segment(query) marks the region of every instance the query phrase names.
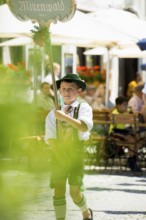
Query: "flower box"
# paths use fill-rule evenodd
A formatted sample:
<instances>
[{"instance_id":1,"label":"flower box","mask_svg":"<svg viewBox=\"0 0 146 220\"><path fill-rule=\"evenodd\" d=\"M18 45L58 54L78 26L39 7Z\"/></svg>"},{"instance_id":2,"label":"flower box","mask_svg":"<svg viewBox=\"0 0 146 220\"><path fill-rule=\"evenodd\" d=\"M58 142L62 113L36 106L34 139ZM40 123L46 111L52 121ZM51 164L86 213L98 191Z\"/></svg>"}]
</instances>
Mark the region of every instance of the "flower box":
<instances>
[{"instance_id":1,"label":"flower box","mask_svg":"<svg viewBox=\"0 0 146 220\"><path fill-rule=\"evenodd\" d=\"M106 70L104 70L100 71L100 67L98 66L89 67L83 66L78 66L77 68L77 72L81 78L83 80L87 83L93 83L95 84L97 82L101 83L105 82L106 76Z\"/></svg>"}]
</instances>

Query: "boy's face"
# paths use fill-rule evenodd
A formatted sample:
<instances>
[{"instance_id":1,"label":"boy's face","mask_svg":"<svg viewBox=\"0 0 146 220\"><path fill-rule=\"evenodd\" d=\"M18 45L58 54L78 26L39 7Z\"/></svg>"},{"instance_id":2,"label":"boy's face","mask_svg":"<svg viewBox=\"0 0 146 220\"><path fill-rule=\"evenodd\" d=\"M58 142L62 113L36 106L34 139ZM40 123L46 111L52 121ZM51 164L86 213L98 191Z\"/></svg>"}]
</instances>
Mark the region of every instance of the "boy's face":
<instances>
[{"instance_id":1,"label":"boy's face","mask_svg":"<svg viewBox=\"0 0 146 220\"><path fill-rule=\"evenodd\" d=\"M127 111L128 106L128 102L124 102L121 104L117 105L117 110L120 112L118 113L123 113Z\"/></svg>"},{"instance_id":2,"label":"boy's face","mask_svg":"<svg viewBox=\"0 0 146 220\"><path fill-rule=\"evenodd\" d=\"M68 105L72 104L80 94L82 91L82 89L78 87L78 85L74 82L68 82L62 81L64 82L61 82L60 88L59 90L61 95L63 99L65 104Z\"/></svg>"}]
</instances>

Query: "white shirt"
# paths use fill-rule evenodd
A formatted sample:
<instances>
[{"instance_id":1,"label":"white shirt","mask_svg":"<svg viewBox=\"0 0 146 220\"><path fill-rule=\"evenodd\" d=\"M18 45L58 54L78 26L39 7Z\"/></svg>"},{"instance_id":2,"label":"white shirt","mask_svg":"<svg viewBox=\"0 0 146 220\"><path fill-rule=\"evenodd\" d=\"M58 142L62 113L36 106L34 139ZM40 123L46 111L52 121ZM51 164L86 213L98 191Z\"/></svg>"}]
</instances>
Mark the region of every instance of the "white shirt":
<instances>
[{"instance_id":1,"label":"white shirt","mask_svg":"<svg viewBox=\"0 0 146 220\"><path fill-rule=\"evenodd\" d=\"M88 130L89 131L83 132L79 130L78 129L78 134L79 140L88 140L89 138L91 128L92 130L93 124L93 119L92 121L93 115L91 106L87 103L81 103L80 106L78 113L78 117L77 119L84 122L87 126ZM54 114L54 110L55 109L51 110L49 114L47 115L46 119L46 123L45 128L46 126L45 140L47 144L48 142L48 140L54 138L52 139L56 139L56 119ZM79 105L79 101L76 100L73 104L72 102L73 111L70 114L71 117L73 117L74 109L76 107ZM66 106L67 105L63 105L61 108L62 111Z\"/></svg>"},{"instance_id":2,"label":"white shirt","mask_svg":"<svg viewBox=\"0 0 146 220\"><path fill-rule=\"evenodd\" d=\"M134 113L138 113L139 112L140 113L144 105L144 103L142 99L140 98L135 94L130 98L130 99L128 103L128 106L132 108L132 110Z\"/></svg>"}]
</instances>

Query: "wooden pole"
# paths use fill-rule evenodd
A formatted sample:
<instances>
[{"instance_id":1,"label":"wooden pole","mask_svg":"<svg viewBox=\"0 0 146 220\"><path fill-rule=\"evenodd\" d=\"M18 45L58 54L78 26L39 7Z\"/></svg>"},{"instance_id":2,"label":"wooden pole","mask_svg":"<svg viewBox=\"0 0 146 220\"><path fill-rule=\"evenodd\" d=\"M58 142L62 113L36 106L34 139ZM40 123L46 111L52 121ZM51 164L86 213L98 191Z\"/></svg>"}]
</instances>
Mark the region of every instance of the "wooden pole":
<instances>
[{"instance_id":1,"label":"wooden pole","mask_svg":"<svg viewBox=\"0 0 146 220\"><path fill-rule=\"evenodd\" d=\"M50 32L48 29L48 38L46 40L45 47L47 54L48 52L50 66L52 79L53 88L54 94L55 104L55 108L58 109L59 109L59 104L58 100L57 89L55 77L53 65L53 59L52 50L51 41Z\"/></svg>"},{"instance_id":2,"label":"wooden pole","mask_svg":"<svg viewBox=\"0 0 146 220\"><path fill-rule=\"evenodd\" d=\"M50 25L48 28L48 32L45 42L45 48L48 55L49 56L49 60L51 72L52 80L54 95L55 103L55 107L56 109L60 109L59 103L58 100L57 87L55 77L53 65L53 61L52 48L51 43L50 30L49 32ZM61 140L63 134L62 131L62 126L61 121L58 120L57 123L57 131L58 139Z\"/></svg>"}]
</instances>

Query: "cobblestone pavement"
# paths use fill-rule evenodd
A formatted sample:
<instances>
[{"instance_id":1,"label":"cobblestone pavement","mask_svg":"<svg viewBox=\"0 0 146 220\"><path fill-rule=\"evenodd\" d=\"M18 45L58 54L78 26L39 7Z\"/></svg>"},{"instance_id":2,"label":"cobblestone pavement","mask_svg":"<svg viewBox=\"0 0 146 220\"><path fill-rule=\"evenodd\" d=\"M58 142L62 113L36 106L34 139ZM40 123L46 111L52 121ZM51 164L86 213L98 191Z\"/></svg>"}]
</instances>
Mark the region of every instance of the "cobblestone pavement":
<instances>
[{"instance_id":1,"label":"cobblestone pavement","mask_svg":"<svg viewBox=\"0 0 146 220\"><path fill-rule=\"evenodd\" d=\"M88 199L89 205L93 210L94 214L94 220L130 220L128 219L137 220L146 219L146 176L145 172L144 175L139 177L133 176L128 172L123 174L109 174L103 173L85 174L84 182L86 187L85 192ZM22 186L29 185L30 190L30 195L25 198L26 202L24 206L19 210L16 211L17 216L21 215L23 220L55 220L53 208L52 203L52 198L53 192L49 188L49 173L45 173L36 178L33 174L28 174L20 172L14 172L10 175L16 176L18 181L20 177L24 176L24 179L18 182L22 184ZM81 214L77 207L73 203L69 195L67 187L67 220L81 220L82 218ZM30 179L33 184L28 185L30 184ZM36 184L34 184L34 179L35 179ZM9 175L7 172L5 175Z\"/></svg>"}]
</instances>

